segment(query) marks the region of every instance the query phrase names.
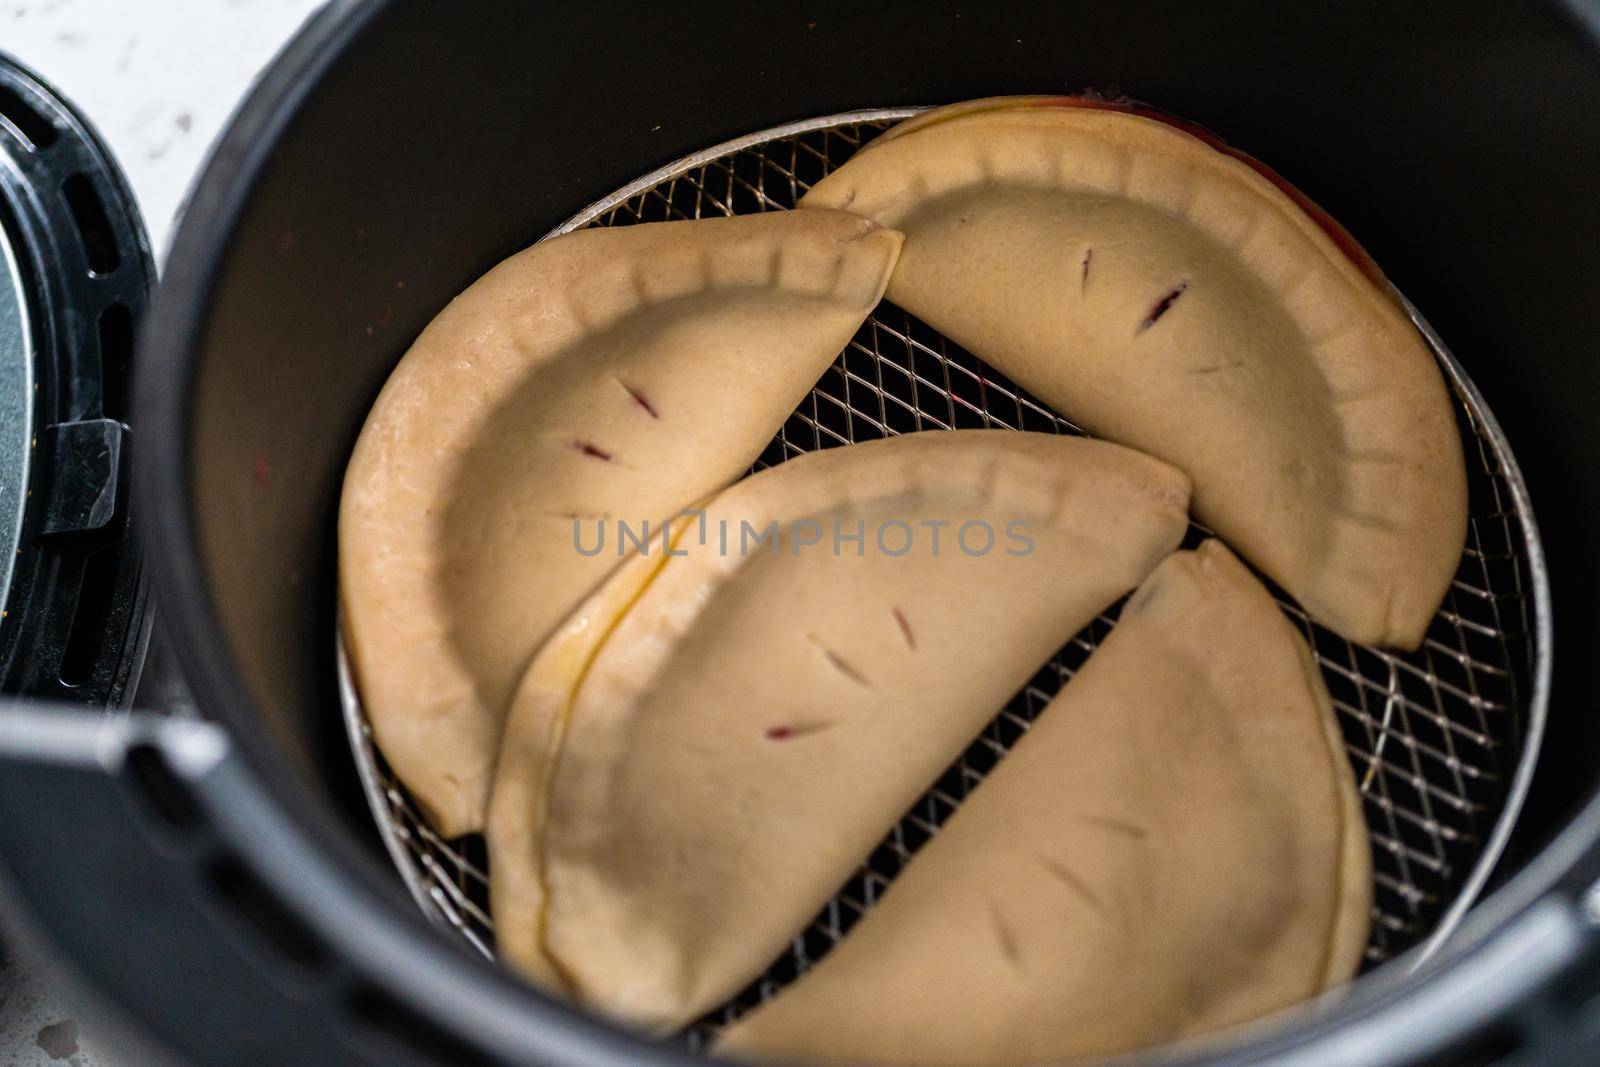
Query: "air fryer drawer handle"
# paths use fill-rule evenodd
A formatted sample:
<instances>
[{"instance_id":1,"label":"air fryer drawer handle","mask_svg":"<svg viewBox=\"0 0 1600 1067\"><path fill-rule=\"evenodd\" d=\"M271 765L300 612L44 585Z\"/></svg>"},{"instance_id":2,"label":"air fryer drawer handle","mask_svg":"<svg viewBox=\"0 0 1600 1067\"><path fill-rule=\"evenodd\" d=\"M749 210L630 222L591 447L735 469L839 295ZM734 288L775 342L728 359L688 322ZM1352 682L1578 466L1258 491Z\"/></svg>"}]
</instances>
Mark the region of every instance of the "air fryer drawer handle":
<instances>
[{"instance_id":1,"label":"air fryer drawer handle","mask_svg":"<svg viewBox=\"0 0 1600 1067\"><path fill-rule=\"evenodd\" d=\"M57 950L91 987L104 991L144 1029L173 1041L177 1051L203 1064L380 1063L378 1058L358 1058L333 1029L317 943L229 851L209 823L197 783L229 776L234 758L225 734L210 724L145 716L111 719L99 715L14 705L0 710L0 861L14 913L24 915L36 937Z\"/></svg>"},{"instance_id":2,"label":"air fryer drawer handle","mask_svg":"<svg viewBox=\"0 0 1600 1067\"><path fill-rule=\"evenodd\" d=\"M442 941L420 921L412 928L385 918L381 892L339 870L277 808L220 726L151 715L112 717L59 707L0 701L0 906L139 1026L187 1059L204 1065L459 1065L527 1063L616 1065L648 1061L654 1050L521 993L485 963Z\"/></svg>"}]
</instances>

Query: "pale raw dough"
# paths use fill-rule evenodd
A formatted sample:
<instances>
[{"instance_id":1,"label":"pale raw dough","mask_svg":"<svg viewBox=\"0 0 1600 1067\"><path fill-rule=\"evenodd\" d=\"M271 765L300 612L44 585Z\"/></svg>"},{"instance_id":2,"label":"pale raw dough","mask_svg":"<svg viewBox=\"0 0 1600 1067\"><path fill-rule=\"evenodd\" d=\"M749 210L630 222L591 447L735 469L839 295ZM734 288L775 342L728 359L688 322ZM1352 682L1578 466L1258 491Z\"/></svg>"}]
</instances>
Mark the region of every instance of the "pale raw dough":
<instances>
[{"instance_id":1,"label":"pale raw dough","mask_svg":"<svg viewBox=\"0 0 1600 1067\"><path fill-rule=\"evenodd\" d=\"M615 555L583 556L574 548L574 522L658 522L734 480L748 467L879 300L901 242L900 235L847 213L787 213L588 230L542 242L500 264L451 303L419 337L386 384L362 431L346 475L340 517L340 580L344 633L377 747L446 837L480 828L506 705L532 654L553 627L617 565Z\"/></svg>"},{"instance_id":2,"label":"pale raw dough","mask_svg":"<svg viewBox=\"0 0 1600 1067\"><path fill-rule=\"evenodd\" d=\"M1062 643L1141 579L1178 544L1187 526L1188 479L1165 464L1107 442L1010 431L924 432L804 455L729 488L707 506L705 545L696 524L679 531L675 557L637 556L569 619L536 658L514 701L488 819L492 900L500 958L591 1009L658 1031L682 1026L735 993L772 961L913 802ZM785 533L777 550L741 555L737 541L743 521L759 532L775 521ZM981 519L996 535L987 554L963 552L961 526ZM844 534L865 533L862 555L850 541L833 554L834 523ZM937 555L926 522L947 521ZM964 543L976 553L987 541L975 525ZM1008 534L1020 531L1034 544L1031 553ZM725 518L731 531L726 552L718 534Z\"/></svg>"},{"instance_id":3,"label":"pale raw dough","mask_svg":"<svg viewBox=\"0 0 1600 1067\"><path fill-rule=\"evenodd\" d=\"M1195 514L1300 600L1314 616L1352 641L1416 648L1460 563L1466 527L1466 480L1458 433L1444 380L1424 343L1364 254L1342 247L1293 197L1247 162L1161 120L1070 99L1004 98L952 106L915 117L892 130L815 186L801 206L849 209L907 234L886 296L968 348L1091 432L1167 459L1193 476Z\"/></svg>"},{"instance_id":4,"label":"pale raw dough","mask_svg":"<svg viewBox=\"0 0 1600 1067\"><path fill-rule=\"evenodd\" d=\"M1108 640L835 951L791 987L732 1026L715 1049L724 1056L826 1064L1032 1064L1120 1052L1216 1030L1305 1000L1352 976L1366 941L1371 900L1370 847L1347 757L1326 691L1305 645L1263 587L1218 541L1167 559L1132 597Z\"/></svg>"}]
</instances>

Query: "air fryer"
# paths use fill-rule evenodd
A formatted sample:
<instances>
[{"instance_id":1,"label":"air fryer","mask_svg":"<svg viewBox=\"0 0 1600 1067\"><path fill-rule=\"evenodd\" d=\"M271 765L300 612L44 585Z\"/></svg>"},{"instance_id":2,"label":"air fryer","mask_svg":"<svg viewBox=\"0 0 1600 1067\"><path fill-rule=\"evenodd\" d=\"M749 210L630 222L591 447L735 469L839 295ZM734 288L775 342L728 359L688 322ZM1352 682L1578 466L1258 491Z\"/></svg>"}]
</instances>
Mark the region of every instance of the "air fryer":
<instances>
[{"instance_id":1,"label":"air fryer","mask_svg":"<svg viewBox=\"0 0 1600 1067\"><path fill-rule=\"evenodd\" d=\"M1600 10L1588 4L930 4L544 8L491 0L441 9L418 0L332 3L283 51L235 118L194 191L134 363L134 400L124 430L111 377L90 400L43 418L95 426L134 454L134 492L115 482L113 525L137 512L165 635L200 717L90 715L38 700L0 715L0 847L14 900L43 941L121 1012L197 1063L694 1063L696 1038L653 1044L556 1004L493 965L479 845L438 840L385 768L339 675L333 523L343 467L367 409L398 357L442 305L495 262L558 228L778 208L897 118L926 105L1011 93L1121 92L1201 123L1281 172L1354 232L1410 302L1453 387L1474 488L1469 554L1450 601L1454 630L1423 659L1386 661L1312 637L1326 669L1350 656L1343 683L1330 680L1363 785L1379 880L1377 927L1363 974L1344 996L1200 1048L1153 1051L1161 1063L1581 1063L1600 1053L1600 736L1590 715L1600 471L1590 399L1600 388L1600 228L1590 203L1600 165ZM945 362L915 414L939 425L1018 425L1032 401L1002 381L961 379L968 358L894 308L885 306L783 432L796 451L894 431L850 390L860 367ZM115 195L98 197L105 226L79 208L74 173L62 173L61 248L39 260L93 293L117 273L93 234L118 232ZM960 801L975 755L935 786L839 899L859 904ZM836 940L847 923L824 914L767 977L778 985ZM0 91L0 110L15 129L60 115L27 88ZM46 528L32 542L99 559L95 530ZM1048 679L995 721L1000 747L1048 695ZM58 467L92 429L57 430ZM103 354L122 319L96 305ZM73 848L49 845L41 827L72 825ZM105 616L94 634L137 632L127 620ZM1095 638L1062 656L1057 685ZM0 629L6 649L40 632ZM896 399L879 374L878 409Z\"/></svg>"}]
</instances>

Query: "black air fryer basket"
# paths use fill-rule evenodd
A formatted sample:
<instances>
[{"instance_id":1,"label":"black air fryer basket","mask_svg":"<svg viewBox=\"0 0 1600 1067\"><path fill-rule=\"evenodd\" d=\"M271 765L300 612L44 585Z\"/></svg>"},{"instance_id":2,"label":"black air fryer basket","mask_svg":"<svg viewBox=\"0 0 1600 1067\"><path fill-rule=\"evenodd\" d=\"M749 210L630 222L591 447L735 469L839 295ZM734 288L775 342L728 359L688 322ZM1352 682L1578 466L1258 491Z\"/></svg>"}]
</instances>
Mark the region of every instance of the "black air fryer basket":
<instances>
[{"instance_id":1,"label":"black air fryer basket","mask_svg":"<svg viewBox=\"0 0 1600 1067\"><path fill-rule=\"evenodd\" d=\"M367 409L397 359L439 308L492 264L555 229L780 209L892 122L921 106L1009 93L1121 92L1200 122L1278 170L1349 227L1411 302L1453 388L1473 486L1468 556L1423 652L1400 658L1346 645L1300 618L1329 679L1373 832L1378 914L1365 973L1337 1000L1156 1061L1280 1065L1578 1063L1600 1059L1600 747L1595 639L1600 531L1600 339L1600 7L1579 0L1385 3L963 3L545 6L507 0L365 0L326 7L274 63L233 121L194 192L138 354L130 426L137 511L164 627L201 717L85 714L43 701L0 713L0 861L33 931L124 1016L197 1063L692 1064L700 1036L823 954L1105 634L1105 619L1070 644L917 806L765 980L678 1043L652 1045L557 1005L494 966L480 843L440 840L386 770L336 660L333 518L344 465ZM920 323L882 307L786 426L763 461L912 428L1068 425ZM124 427L108 385L83 417ZM97 543L78 530L58 544L89 554ZM97 267L73 260L66 283L81 286ZM71 825L72 848L38 829ZM138 631L110 614L97 633Z\"/></svg>"},{"instance_id":2,"label":"black air fryer basket","mask_svg":"<svg viewBox=\"0 0 1600 1067\"><path fill-rule=\"evenodd\" d=\"M148 636L144 585L131 540L128 409L130 361L136 326L144 314L154 279L154 265L132 196L108 152L82 118L49 87L0 53L0 351L0 422L0 550L9 559L0 565L0 691L90 707L124 706L137 688Z\"/></svg>"}]
</instances>

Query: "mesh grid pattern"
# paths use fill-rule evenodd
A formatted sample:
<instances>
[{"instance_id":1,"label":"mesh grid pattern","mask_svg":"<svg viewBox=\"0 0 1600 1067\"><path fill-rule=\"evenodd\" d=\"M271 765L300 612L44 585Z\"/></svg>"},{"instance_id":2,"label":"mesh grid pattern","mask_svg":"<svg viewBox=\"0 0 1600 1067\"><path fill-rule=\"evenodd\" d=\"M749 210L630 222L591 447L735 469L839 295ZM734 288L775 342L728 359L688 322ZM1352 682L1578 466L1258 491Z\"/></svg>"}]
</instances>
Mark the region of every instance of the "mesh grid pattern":
<instances>
[{"instance_id":1,"label":"mesh grid pattern","mask_svg":"<svg viewBox=\"0 0 1600 1067\"><path fill-rule=\"evenodd\" d=\"M1470 528L1458 573L1421 649L1407 655L1350 643L1310 621L1292 599L1274 590L1315 651L1338 713L1371 833L1375 879L1374 920L1366 966L1383 962L1428 937L1466 882L1499 818L1522 750L1534 658L1529 550L1510 487L1508 463L1467 396L1457 389L1455 403L1469 472ZM809 451L923 429L1004 428L1079 434L1079 429L922 322L886 302L878 308L765 450L755 470ZM869 859L759 980L688 1033L691 1047L791 981L827 952L874 903L910 858L1002 757L1109 631L1118 610L1114 607L1069 642L995 718L964 754L894 827ZM791 208L807 189L892 122L852 121L751 144L682 169L594 217L588 224L610 226ZM375 752L383 804L377 813L399 838L424 907L486 954L492 955L493 927L487 896L487 858L481 837L444 841L429 827ZM1192 547L1208 533L1196 524L1186 543ZM356 743L372 749L364 724Z\"/></svg>"}]
</instances>

